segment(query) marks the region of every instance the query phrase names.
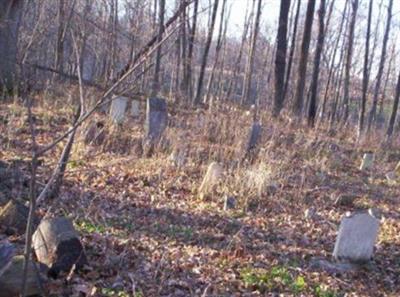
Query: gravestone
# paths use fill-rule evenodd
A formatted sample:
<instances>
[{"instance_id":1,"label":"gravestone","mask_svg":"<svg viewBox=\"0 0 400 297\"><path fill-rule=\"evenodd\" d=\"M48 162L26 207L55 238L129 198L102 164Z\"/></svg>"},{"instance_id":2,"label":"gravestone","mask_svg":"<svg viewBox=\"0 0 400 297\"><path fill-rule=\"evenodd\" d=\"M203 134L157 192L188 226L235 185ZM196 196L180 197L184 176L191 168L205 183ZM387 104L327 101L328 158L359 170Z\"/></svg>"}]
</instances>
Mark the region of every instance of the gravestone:
<instances>
[{"instance_id":1,"label":"gravestone","mask_svg":"<svg viewBox=\"0 0 400 297\"><path fill-rule=\"evenodd\" d=\"M140 101L136 100L132 100L131 105L131 116L135 118L136 118L140 116Z\"/></svg>"},{"instance_id":2,"label":"gravestone","mask_svg":"<svg viewBox=\"0 0 400 297\"><path fill-rule=\"evenodd\" d=\"M370 169L372 167L374 159L374 154L370 153L365 153L363 156L362 162L360 166L360 170L362 171Z\"/></svg>"},{"instance_id":3,"label":"gravestone","mask_svg":"<svg viewBox=\"0 0 400 297\"><path fill-rule=\"evenodd\" d=\"M223 206L224 211L229 211L227 210L234 209L236 206L236 201L235 197L227 195L225 195L224 198L224 208Z\"/></svg>"},{"instance_id":4,"label":"gravestone","mask_svg":"<svg viewBox=\"0 0 400 297\"><path fill-rule=\"evenodd\" d=\"M350 215L346 215L342 220L340 226L333 253L335 260L345 261L353 263L364 263L370 261L373 255L374 244L378 234L379 222L376 212L371 209L369 211L357 212Z\"/></svg>"},{"instance_id":5,"label":"gravestone","mask_svg":"<svg viewBox=\"0 0 400 297\"><path fill-rule=\"evenodd\" d=\"M211 192L212 188L218 183L222 175L223 169L221 165L216 162L212 162L208 167L206 174L203 179L201 186L199 188L199 192L201 197L203 197Z\"/></svg>"},{"instance_id":6,"label":"gravestone","mask_svg":"<svg viewBox=\"0 0 400 297\"><path fill-rule=\"evenodd\" d=\"M165 99L153 97L147 99L146 111L145 130L145 137L153 143L158 142L167 126L168 121L167 104Z\"/></svg>"},{"instance_id":7,"label":"gravestone","mask_svg":"<svg viewBox=\"0 0 400 297\"><path fill-rule=\"evenodd\" d=\"M260 138L261 134L262 127L260 123L253 123L250 130L249 131L241 145L240 154L242 154L242 158L244 159L249 156L256 147Z\"/></svg>"},{"instance_id":8,"label":"gravestone","mask_svg":"<svg viewBox=\"0 0 400 297\"><path fill-rule=\"evenodd\" d=\"M125 116L125 112L127 107L128 99L129 98L121 96L113 99L111 104L110 111L110 117L113 123L118 124L122 124L124 120Z\"/></svg>"}]
</instances>

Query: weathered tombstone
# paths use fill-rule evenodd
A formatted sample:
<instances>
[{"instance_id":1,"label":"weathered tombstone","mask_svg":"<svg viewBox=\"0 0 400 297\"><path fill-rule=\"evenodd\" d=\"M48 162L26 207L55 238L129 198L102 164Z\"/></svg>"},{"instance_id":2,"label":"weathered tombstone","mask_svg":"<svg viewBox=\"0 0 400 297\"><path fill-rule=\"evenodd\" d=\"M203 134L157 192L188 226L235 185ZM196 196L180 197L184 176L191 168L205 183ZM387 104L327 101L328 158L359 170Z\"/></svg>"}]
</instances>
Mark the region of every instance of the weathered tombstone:
<instances>
[{"instance_id":1,"label":"weathered tombstone","mask_svg":"<svg viewBox=\"0 0 400 297\"><path fill-rule=\"evenodd\" d=\"M227 210L234 209L236 206L236 201L235 197L227 195L225 195L224 198L224 208L223 206L224 211L229 211Z\"/></svg>"},{"instance_id":2,"label":"weathered tombstone","mask_svg":"<svg viewBox=\"0 0 400 297\"><path fill-rule=\"evenodd\" d=\"M128 99L127 97L119 96L120 97L115 97L112 101L110 109L110 116L112 121L116 124L122 124L124 120L125 116L125 112L127 107Z\"/></svg>"},{"instance_id":3,"label":"weathered tombstone","mask_svg":"<svg viewBox=\"0 0 400 297\"><path fill-rule=\"evenodd\" d=\"M335 260L351 262L352 263L364 263L370 261L373 255L374 244L378 234L379 224L380 220L376 218L377 216L376 212L371 209L366 212L357 212L350 215L346 215L342 220L340 226L333 253Z\"/></svg>"},{"instance_id":4,"label":"weathered tombstone","mask_svg":"<svg viewBox=\"0 0 400 297\"><path fill-rule=\"evenodd\" d=\"M0 277L0 297L21 296L22 294L22 285L24 269L24 256L15 256L9 264L9 265L2 275ZM41 272L45 271L45 267L39 265L38 269L35 268L34 263L30 260L28 267L28 273L26 281L26 288L27 292L26 296L39 295L42 293L40 288L45 279L40 273Z\"/></svg>"},{"instance_id":5,"label":"weathered tombstone","mask_svg":"<svg viewBox=\"0 0 400 297\"><path fill-rule=\"evenodd\" d=\"M136 100L132 100L131 105L131 116L135 118L136 118L140 116L140 101Z\"/></svg>"},{"instance_id":6,"label":"weathered tombstone","mask_svg":"<svg viewBox=\"0 0 400 297\"><path fill-rule=\"evenodd\" d=\"M28 221L29 210L26 206L19 202L14 200L10 200L3 208L0 213L0 226L5 229L6 234L12 235L13 234L21 235L25 233L26 229L27 219ZM36 219L33 224L37 223Z\"/></svg>"},{"instance_id":7,"label":"weathered tombstone","mask_svg":"<svg viewBox=\"0 0 400 297\"><path fill-rule=\"evenodd\" d=\"M240 152L242 156L241 158L243 159L249 156L256 147L260 138L261 134L262 127L260 123L253 123L251 128L245 138L241 145Z\"/></svg>"},{"instance_id":8,"label":"weathered tombstone","mask_svg":"<svg viewBox=\"0 0 400 297\"><path fill-rule=\"evenodd\" d=\"M33 236L32 241L34 250L37 257L38 261L45 264L50 268L49 273L50 276L55 277L61 272L69 272L75 264L75 269L80 269L86 262L86 257L81 243L79 239L79 235L73 226L71 221L66 218L60 217L61 218L46 219L41 222Z\"/></svg>"},{"instance_id":9,"label":"weathered tombstone","mask_svg":"<svg viewBox=\"0 0 400 297\"><path fill-rule=\"evenodd\" d=\"M374 159L374 154L372 153L365 153L363 156L362 162L360 166L360 170L362 170L362 171L370 169L372 167Z\"/></svg>"},{"instance_id":10,"label":"weathered tombstone","mask_svg":"<svg viewBox=\"0 0 400 297\"><path fill-rule=\"evenodd\" d=\"M157 142L159 140L167 126L168 117L167 108L167 104L165 99L153 97L147 99L146 113L145 128L145 134L146 138L150 139L154 142Z\"/></svg>"},{"instance_id":11,"label":"weathered tombstone","mask_svg":"<svg viewBox=\"0 0 400 297\"><path fill-rule=\"evenodd\" d=\"M390 185L395 185L397 182L397 176L396 172L392 171L390 172L389 172L385 175L388 183Z\"/></svg>"},{"instance_id":12,"label":"weathered tombstone","mask_svg":"<svg viewBox=\"0 0 400 297\"><path fill-rule=\"evenodd\" d=\"M212 188L218 183L222 175L223 171L223 169L221 165L216 162L212 162L209 166L207 170L206 174L203 179L201 186L199 188L198 193L199 191L201 197L203 197L211 192Z\"/></svg>"},{"instance_id":13,"label":"weathered tombstone","mask_svg":"<svg viewBox=\"0 0 400 297\"><path fill-rule=\"evenodd\" d=\"M13 257L15 252L15 246L9 243L5 243L0 245L0 277L8 267Z\"/></svg>"}]
</instances>

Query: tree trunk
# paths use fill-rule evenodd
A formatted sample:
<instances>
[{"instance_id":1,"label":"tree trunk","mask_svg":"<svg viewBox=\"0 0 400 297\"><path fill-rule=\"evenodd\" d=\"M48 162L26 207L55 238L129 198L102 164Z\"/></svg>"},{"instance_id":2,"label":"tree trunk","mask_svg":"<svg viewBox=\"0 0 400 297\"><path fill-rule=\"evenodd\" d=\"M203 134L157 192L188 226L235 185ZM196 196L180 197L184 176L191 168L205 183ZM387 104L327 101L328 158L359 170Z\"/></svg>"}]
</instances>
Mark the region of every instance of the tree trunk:
<instances>
[{"instance_id":1,"label":"tree trunk","mask_svg":"<svg viewBox=\"0 0 400 297\"><path fill-rule=\"evenodd\" d=\"M352 64L353 47L354 41L354 37L355 25L358 7L358 0L352 0L352 13L349 30L346 61L345 72L344 90L343 99L343 109L344 107L343 121L346 122L349 114L349 94L350 76L350 72Z\"/></svg>"},{"instance_id":2,"label":"tree trunk","mask_svg":"<svg viewBox=\"0 0 400 297\"><path fill-rule=\"evenodd\" d=\"M287 39L287 30L288 16L290 5L290 0L286 1L281 1L277 39L277 47L275 61L275 92L273 114L274 116L278 116L283 106L284 98L284 85L285 73L286 61Z\"/></svg>"},{"instance_id":3,"label":"tree trunk","mask_svg":"<svg viewBox=\"0 0 400 297\"><path fill-rule=\"evenodd\" d=\"M284 89L283 96L283 102L285 99L290 79L292 66L295 49L296 45L296 41L298 24L299 15L300 15L301 0L298 0L295 17L291 43L287 69L286 73Z\"/></svg>"},{"instance_id":4,"label":"tree trunk","mask_svg":"<svg viewBox=\"0 0 400 297\"><path fill-rule=\"evenodd\" d=\"M387 46L391 24L392 12L393 0L390 0L388 8L387 21L384 35L381 56L378 71L376 78L376 82L374 90L373 98L373 102L369 113L368 120L368 124L367 131L369 134L371 127L372 123L376 115L376 113L378 98L381 85L382 78L386 56Z\"/></svg>"},{"instance_id":5,"label":"tree trunk","mask_svg":"<svg viewBox=\"0 0 400 297\"><path fill-rule=\"evenodd\" d=\"M316 113L317 109L318 91L318 85L320 62L324 43L325 33L324 26L325 8L325 4L326 6L325 0L320 0L320 6L318 14L319 18L319 30L318 34L316 54L315 53L313 74L311 86L311 92L309 108L308 113L308 125L312 127L314 126Z\"/></svg>"},{"instance_id":6,"label":"tree trunk","mask_svg":"<svg viewBox=\"0 0 400 297\"><path fill-rule=\"evenodd\" d=\"M156 55L155 68L153 81L152 96L154 96L158 93L159 93L161 88L160 83L160 78L161 60L162 46L159 46ZM164 32L164 24L165 4L165 0L159 0L159 29L158 42L161 42L163 37L162 33Z\"/></svg>"},{"instance_id":7,"label":"tree trunk","mask_svg":"<svg viewBox=\"0 0 400 297\"><path fill-rule=\"evenodd\" d=\"M394 100L391 115L388 126L387 131L387 140L390 141L393 133L393 130L397 114L398 104L399 104L400 90L400 72L399 74L396 89L395 99Z\"/></svg>"},{"instance_id":8,"label":"tree trunk","mask_svg":"<svg viewBox=\"0 0 400 297\"><path fill-rule=\"evenodd\" d=\"M315 5L316 0L308 0L307 10L305 24L301 48L301 53L300 60L298 68L298 72L296 92L294 105L293 110L296 116L301 117L302 111L303 111L304 97L305 82L306 80L307 66L309 50L309 46L310 42L312 25L313 21Z\"/></svg>"},{"instance_id":9,"label":"tree trunk","mask_svg":"<svg viewBox=\"0 0 400 297\"><path fill-rule=\"evenodd\" d=\"M249 102L254 105L255 100L254 96L251 96L251 91L252 77L254 66L254 62L256 47L257 39L258 37L260 20L261 16L262 0L259 0L258 3L256 16L253 29L251 44L249 52L249 57L246 70L243 95L242 100L242 104L245 104Z\"/></svg>"},{"instance_id":10,"label":"tree trunk","mask_svg":"<svg viewBox=\"0 0 400 297\"><path fill-rule=\"evenodd\" d=\"M23 2L22 0L2 0L0 3L0 89L11 90L15 87L16 78L17 74L16 69L17 45L19 26L19 22L22 10Z\"/></svg>"},{"instance_id":11,"label":"tree trunk","mask_svg":"<svg viewBox=\"0 0 400 297\"><path fill-rule=\"evenodd\" d=\"M208 33L204 51L201 63L201 65L198 82L197 87L196 95L194 99L194 104L197 105L200 103L203 84L205 74L205 70L207 63L208 55L212 39L215 23L218 8L219 0L215 0L214 3L212 13L211 20Z\"/></svg>"},{"instance_id":12,"label":"tree trunk","mask_svg":"<svg viewBox=\"0 0 400 297\"><path fill-rule=\"evenodd\" d=\"M364 127L364 119L365 111L367 96L369 77L369 60L368 62L369 56L370 38L371 24L372 14L373 0L370 0L369 6L368 19L366 37L366 41L364 59L363 79L362 84L362 95L361 106L359 115L358 130L358 138L360 138Z\"/></svg>"}]
</instances>

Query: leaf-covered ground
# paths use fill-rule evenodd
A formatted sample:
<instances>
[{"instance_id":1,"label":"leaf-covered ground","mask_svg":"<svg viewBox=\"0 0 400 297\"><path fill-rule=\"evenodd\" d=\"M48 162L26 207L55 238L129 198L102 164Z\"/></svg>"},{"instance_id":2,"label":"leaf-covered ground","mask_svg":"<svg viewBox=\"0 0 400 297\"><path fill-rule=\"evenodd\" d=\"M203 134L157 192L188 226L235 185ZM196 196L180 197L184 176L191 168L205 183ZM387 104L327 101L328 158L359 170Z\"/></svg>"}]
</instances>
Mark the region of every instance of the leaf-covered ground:
<instances>
[{"instance_id":1,"label":"leaf-covered ground","mask_svg":"<svg viewBox=\"0 0 400 297\"><path fill-rule=\"evenodd\" d=\"M52 214L69 216L81 234L89 262L85 270L49 283L49 289L54 296L275 296L400 296L400 260L399 185L386 179L385 174L393 170L400 159L400 149L381 149L376 138L356 144L349 127L347 133L328 131L322 127L314 131L291 124L286 117L276 122L262 114L263 134L252 162L238 164L240 145L250 127L251 115L240 109L218 109L211 112L170 109L170 125L160 146L152 158L143 158L140 153L143 119L129 119L120 127L113 127L107 123L107 115L99 113L94 118L105 123L107 134L102 145L85 145L83 141L88 124L79 131L60 196L39 207L38 215L43 216L51 205ZM331 274L312 265L319 258L330 260L340 219L349 210L379 207L383 216L373 262L355 272ZM0 108L0 160L19 165L29 177L30 139L25 107L17 103L1 103ZM38 142L44 146L68 127L73 115L67 104L38 100L34 112ZM201 198L197 191L210 161L217 161L224 165L224 175L220 183L209 196ZM56 163L63 146L58 147L45 157L39 170L39 182L45 183ZM359 168L364 151L374 151L376 160L372 169L361 172ZM334 203L339 194L356 195L354 205L339 206ZM225 194L234 196L237 202L236 209L223 211ZM13 236L8 239L22 247L23 237Z\"/></svg>"}]
</instances>

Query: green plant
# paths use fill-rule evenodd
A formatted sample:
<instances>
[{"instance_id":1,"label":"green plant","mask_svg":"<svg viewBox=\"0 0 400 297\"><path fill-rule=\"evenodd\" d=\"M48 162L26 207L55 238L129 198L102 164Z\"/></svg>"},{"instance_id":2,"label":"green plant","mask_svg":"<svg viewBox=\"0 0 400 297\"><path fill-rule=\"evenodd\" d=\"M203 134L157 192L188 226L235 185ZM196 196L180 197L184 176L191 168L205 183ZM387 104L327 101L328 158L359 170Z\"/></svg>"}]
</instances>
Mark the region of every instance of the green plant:
<instances>
[{"instance_id":1,"label":"green plant","mask_svg":"<svg viewBox=\"0 0 400 297\"><path fill-rule=\"evenodd\" d=\"M122 290L113 289L111 288L102 288L101 293L106 296L121 297L130 297L129 293L126 292ZM143 295L137 295L135 291L134 296L140 297ZM140 292L139 294L141 294Z\"/></svg>"},{"instance_id":2,"label":"green plant","mask_svg":"<svg viewBox=\"0 0 400 297\"><path fill-rule=\"evenodd\" d=\"M275 266L269 270L261 269L245 268L240 272L240 276L246 288L251 288L258 291L263 292L267 290L275 290L279 289L287 291L291 291L292 293L297 294L305 290L307 286L305 279L301 276L293 277L285 267L279 266Z\"/></svg>"},{"instance_id":3,"label":"green plant","mask_svg":"<svg viewBox=\"0 0 400 297\"><path fill-rule=\"evenodd\" d=\"M106 231L106 230L105 226L100 225L96 224L93 223L88 220L80 220L75 222L77 229L83 232L90 233L105 233Z\"/></svg>"},{"instance_id":4,"label":"green plant","mask_svg":"<svg viewBox=\"0 0 400 297\"><path fill-rule=\"evenodd\" d=\"M314 295L317 297L337 297L338 295L335 291L331 290L325 286L323 285L317 285L314 289Z\"/></svg>"}]
</instances>

